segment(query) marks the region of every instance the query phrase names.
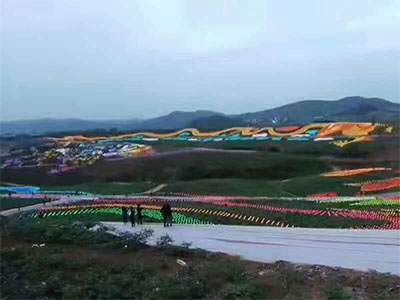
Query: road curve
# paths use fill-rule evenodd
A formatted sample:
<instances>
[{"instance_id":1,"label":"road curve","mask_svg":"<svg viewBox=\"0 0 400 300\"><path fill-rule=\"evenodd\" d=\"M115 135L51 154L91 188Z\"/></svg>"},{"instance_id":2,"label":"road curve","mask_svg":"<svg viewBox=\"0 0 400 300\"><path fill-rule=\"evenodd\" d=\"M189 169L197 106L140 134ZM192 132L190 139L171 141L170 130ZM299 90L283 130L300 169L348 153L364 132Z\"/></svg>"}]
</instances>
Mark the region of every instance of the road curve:
<instances>
[{"instance_id":1,"label":"road curve","mask_svg":"<svg viewBox=\"0 0 400 300\"><path fill-rule=\"evenodd\" d=\"M133 228L119 223L105 222L109 226L114 227L117 232L134 231L144 228L150 228L154 229L154 235L149 243L154 245L157 238L168 233L178 245L184 242L193 242L192 247L218 252L222 252L233 255L239 255L245 259L263 262L273 262L279 260L283 260L301 264L316 264L337 267L349 268L364 271L371 269L380 272L389 272L400 276L400 231L382 230L353 230L286 228L247 226L199 225L176 225L165 229L161 224L144 225Z\"/></svg>"}]
</instances>

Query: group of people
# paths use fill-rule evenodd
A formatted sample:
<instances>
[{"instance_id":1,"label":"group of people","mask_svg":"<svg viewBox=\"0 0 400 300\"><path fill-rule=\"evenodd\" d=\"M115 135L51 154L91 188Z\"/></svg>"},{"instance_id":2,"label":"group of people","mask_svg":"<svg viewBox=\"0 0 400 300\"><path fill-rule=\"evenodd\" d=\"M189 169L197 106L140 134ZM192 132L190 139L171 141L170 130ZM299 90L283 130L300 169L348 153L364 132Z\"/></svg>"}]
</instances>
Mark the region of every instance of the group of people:
<instances>
[{"instance_id":1,"label":"group of people","mask_svg":"<svg viewBox=\"0 0 400 300\"><path fill-rule=\"evenodd\" d=\"M128 217L129 219L133 228L136 224L143 224L143 220L142 209L140 205L138 205L136 210L133 208L132 207L129 211L127 208L122 208L122 215L124 224L127 224L128 222ZM134 212L136 211L137 213Z\"/></svg>"},{"instance_id":2,"label":"group of people","mask_svg":"<svg viewBox=\"0 0 400 300\"><path fill-rule=\"evenodd\" d=\"M130 208L128 211L128 208L122 208L122 216L124 224L127 224L129 219L132 227L136 226L136 222L138 224L143 224L143 220L142 209L139 203L135 211L135 208ZM163 217L164 228L165 227L172 226L173 217L172 216L172 209L169 203L164 203L160 211Z\"/></svg>"}]
</instances>

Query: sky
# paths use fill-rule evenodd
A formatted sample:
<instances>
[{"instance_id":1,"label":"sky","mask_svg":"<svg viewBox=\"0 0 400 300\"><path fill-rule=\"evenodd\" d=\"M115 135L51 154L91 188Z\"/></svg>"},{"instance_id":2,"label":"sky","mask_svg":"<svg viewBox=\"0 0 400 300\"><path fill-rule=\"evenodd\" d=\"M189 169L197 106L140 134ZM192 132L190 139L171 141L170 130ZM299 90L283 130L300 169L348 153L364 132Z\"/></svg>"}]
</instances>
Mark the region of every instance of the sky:
<instances>
[{"instance_id":1,"label":"sky","mask_svg":"<svg viewBox=\"0 0 400 300\"><path fill-rule=\"evenodd\" d=\"M47 118L120 119L147 118L163 115L175 110L190 111L204 109L228 113L241 113L263 110L305 99L322 99L333 100L352 95L383 98L400 103L400 1L396 0L287 0L283 1L267 0L112 0L0 0L0 120Z\"/></svg>"}]
</instances>

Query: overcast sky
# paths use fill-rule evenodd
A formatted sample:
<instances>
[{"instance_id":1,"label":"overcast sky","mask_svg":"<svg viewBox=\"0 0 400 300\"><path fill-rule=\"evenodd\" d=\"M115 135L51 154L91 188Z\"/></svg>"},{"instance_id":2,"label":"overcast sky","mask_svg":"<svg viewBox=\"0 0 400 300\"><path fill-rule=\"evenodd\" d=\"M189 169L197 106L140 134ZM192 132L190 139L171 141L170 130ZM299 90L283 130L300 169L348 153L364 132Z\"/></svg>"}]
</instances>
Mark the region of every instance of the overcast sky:
<instances>
[{"instance_id":1,"label":"overcast sky","mask_svg":"<svg viewBox=\"0 0 400 300\"><path fill-rule=\"evenodd\" d=\"M83 0L0 0L0 116L2 120L49 117L56 118L119 119L155 117L176 110L208 109L228 113L237 113L262 110L304 99L335 99L351 95L385 98L400 103L400 0L370 0L282 0Z\"/></svg>"}]
</instances>

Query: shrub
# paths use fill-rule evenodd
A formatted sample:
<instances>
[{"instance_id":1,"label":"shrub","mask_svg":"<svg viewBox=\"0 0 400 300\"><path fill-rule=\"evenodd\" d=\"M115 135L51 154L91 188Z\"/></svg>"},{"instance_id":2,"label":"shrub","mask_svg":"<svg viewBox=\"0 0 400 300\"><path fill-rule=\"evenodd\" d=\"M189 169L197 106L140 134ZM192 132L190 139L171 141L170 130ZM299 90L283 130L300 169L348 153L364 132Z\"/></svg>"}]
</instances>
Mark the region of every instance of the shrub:
<instances>
[{"instance_id":1,"label":"shrub","mask_svg":"<svg viewBox=\"0 0 400 300\"><path fill-rule=\"evenodd\" d=\"M159 248L165 248L172 244L174 242L172 238L167 234L166 234L162 236L157 240L156 245Z\"/></svg>"},{"instance_id":2,"label":"shrub","mask_svg":"<svg viewBox=\"0 0 400 300\"><path fill-rule=\"evenodd\" d=\"M133 235L133 239L135 239L138 243L142 243L143 244L147 243L149 238L154 234L154 230L153 229L145 228L138 232L135 232Z\"/></svg>"},{"instance_id":3,"label":"shrub","mask_svg":"<svg viewBox=\"0 0 400 300\"><path fill-rule=\"evenodd\" d=\"M226 279L231 282L234 283L239 283L244 282L242 281L246 279L246 275L244 267L240 259L235 259L228 264L226 268Z\"/></svg>"},{"instance_id":4,"label":"shrub","mask_svg":"<svg viewBox=\"0 0 400 300\"><path fill-rule=\"evenodd\" d=\"M332 286L328 288L326 292L327 300L351 300L352 298L350 294L346 292L343 288L336 286Z\"/></svg>"},{"instance_id":5,"label":"shrub","mask_svg":"<svg viewBox=\"0 0 400 300\"><path fill-rule=\"evenodd\" d=\"M147 243L149 238L153 235L154 231L155 230L145 228L138 232L133 233L128 233L126 232L120 235L117 239L117 240L107 244L106 247L117 248L138 249L140 249L148 247L150 247L145 244Z\"/></svg>"},{"instance_id":6,"label":"shrub","mask_svg":"<svg viewBox=\"0 0 400 300\"><path fill-rule=\"evenodd\" d=\"M238 284L229 284L225 287L223 289L221 293L224 300L225 299L261 299L261 292L259 288L252 284L248 283L242 283Z\"/></svg>"},{"instance_id":7,"label":"shrub","mask_svg":"<svg viewBox=\"0 0 400 300\"><path fill-rule=\"evenodd\" d=\"M192 243L190 242L182 242L181 245L181 247L186 248L184 249L189 249L192 245Z\"/></svg>"}]
</instances>

